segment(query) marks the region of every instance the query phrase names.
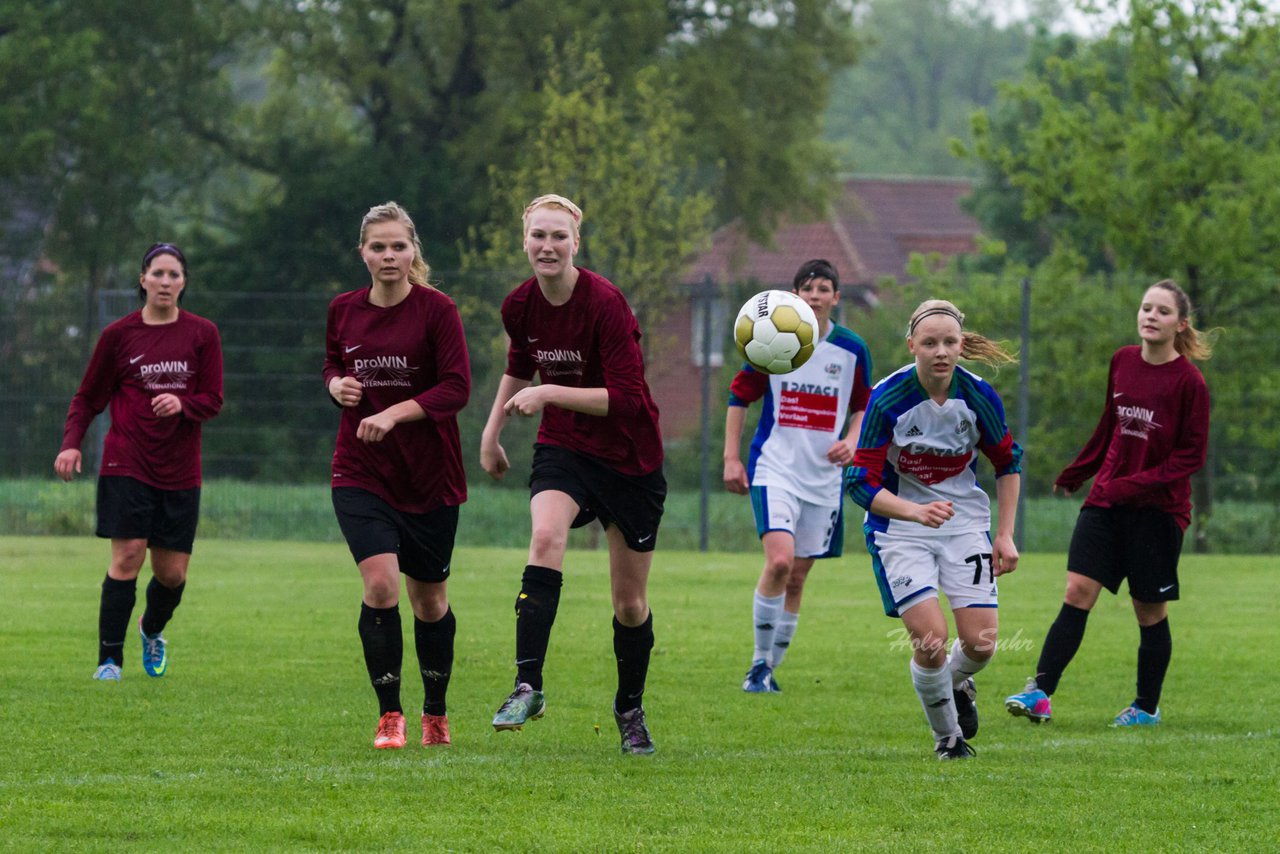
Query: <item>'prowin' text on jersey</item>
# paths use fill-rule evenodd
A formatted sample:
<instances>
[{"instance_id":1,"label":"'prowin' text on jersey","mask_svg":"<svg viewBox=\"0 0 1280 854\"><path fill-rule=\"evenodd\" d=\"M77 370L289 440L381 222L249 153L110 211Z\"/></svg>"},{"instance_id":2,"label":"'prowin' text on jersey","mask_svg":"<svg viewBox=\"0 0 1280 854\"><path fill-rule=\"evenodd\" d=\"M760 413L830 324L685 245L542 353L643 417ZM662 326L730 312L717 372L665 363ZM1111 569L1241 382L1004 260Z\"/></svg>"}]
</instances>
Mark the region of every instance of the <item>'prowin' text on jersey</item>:
<instances>
[{"instance_id":1,"label":"'prowin' text on jersey","mask_svg":"<svg viewBox=\"0 0 1280 854\"><path fill-rule=\"evenodd\" d=\"M543 408L537 441L595 457L624 475L642 475L657 470L664 460L658 413L645 378L639 326L622 292L608 280L588 269L578 268L578 277L568 302L554 306L544 297L535 277L525 281L509 294L502 306L502 320L510 340L506 373L513 378L530 381L537 373L542 383L579 388L606 388L608 395L608 415L596 416L551 406Z\"/></svg>"},{"instance_id":2,"label":"'prowin' text on jersey","mask_svg":"<svg viewBox=\"0 0 1280 854\"><path fill-rule=\"evenodd\" d=\"M223 368L220 338L214 323L182 309L174 323L146 324L139 309L107 326L100 337L79 388L71 402L66 419L61 450L78 449L91 422L109 403L111 424L104 443L101 470L103 476L128 476L161 490L190 490L201 485L201 424L217 415L223 403ZM182 410L177 415L162 417L153 414L152 399L168 392L181 400Z\"/></svg>"},{"instance_id":3,"label":"'prowin' text on jersey","mask_svg":"<svg viewBox=\"0 0 1280 854\"><path fill-rule=\"evenodd\" d=\"M1158 366L1142 359L1140 345L1123 346L1113 355L1102 416L1092 436L1074 461L1057 477L1056 485L1075 491L1091 476L1097 475L1084 505L1101 507L1126 506L1157 508L1174 516L1184 530L1190 522L1191 492L1190 477L1205 464L1209 431L1210 397L1203 375L1191 361L1182 356Z\"/></svg>"},{"instance_id":4,"label":"'prowin' text on jersey","mask_svg":"<svg viewBox=\"0 0 1280 854\"><path fill-rule=\"evenodd\" d=\"M326 388L333 377L355 377L363 386L363 395L357 407L343 407L332 465L332 487L358 487L377 495L397 510L420 514L445 506L457 506L466 501L466 486L456 417L469 398L471 377L468 353L459 314L453 301L437 289L414 286L404 300L393 306L381 307L369 302L370 287L337 295L329 305L323 378ZM397 424L380 442L363 442L355 436L361 420L411 398L422 408L426 419Z\"/></svg>"}]
</instances>

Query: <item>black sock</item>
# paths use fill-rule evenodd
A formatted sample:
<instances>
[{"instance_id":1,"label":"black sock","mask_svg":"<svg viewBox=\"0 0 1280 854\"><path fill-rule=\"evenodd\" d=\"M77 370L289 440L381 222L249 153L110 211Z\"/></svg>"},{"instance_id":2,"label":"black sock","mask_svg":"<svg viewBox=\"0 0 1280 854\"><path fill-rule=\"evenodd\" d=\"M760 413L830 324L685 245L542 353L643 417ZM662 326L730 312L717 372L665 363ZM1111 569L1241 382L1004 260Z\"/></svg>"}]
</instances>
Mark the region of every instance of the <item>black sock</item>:
<instances>
[{"instance_id":1,"label":"black sock","mask_svg":"<svg viewBox=\"0 0 1280 854\"><path fill-rule=\"evenodd\" d=\"M1163 683L1171 657L1172 645L1170 628L1167 617L1152 626L1140 627L1140 645L1138 653L1136 706L1149 714L1153 714L1157 711Z\"/></svg>"},{"instance_id":2,"label":"black sock","mask_svg":"<svg viewBox=\"0 0 1280 854\"><path fill-rule=\"evenodd\" d=\"M428 623L415 618L415 645L424 687L423 714L446 715L446 697L454 655L454 639L456 631L456 619L450 607L439 621Z\"/></svg>"},{"instance_id":3,"label":"black sock","mask_svg":"<svg viewBox=\"0 0 1280 854\"><path fill-rule=\"evenodd\" d=\"M643 623L635 627L625 627L614 617L613 622L613 639L618 675L618 688L615 698L615 711L621 714L641 706L654 638L652 611Z\"/></svg>"},{"instance_id":4,"label":"black sock","mask_svg":"<svg viewBox=\"0 0 1280 854\"><path fill-rule=\"evenodd\" d=\"M142 630L150 636L162 631L172 617L181 600L185 586L185 581L175 588L168 588L153 576L146 589L146 606L141 622Z\"/></svg>"},{"instance_id":5,"label":"black sock","mask_svg":"<svg viewBox=\"0 0 1280 854\"><path fill-rule=\"evenodd\" d=\"M516 647L517 683L527 683L535 690L542 690L542 669L548 647L550 633L556 616L563 579L562 573L546 567L527 565L523 574L521 591L514 605L517 617L516 632Z\"/></svg>"},{"instance_id":6,"label":"black sock","mask_svg":"<svg viewBox=\"0 0 1280 854\"><path fill-rule=\"evenodd\" d=\"M1051 696L1055 692L1062 674L1080 647L1085 631L1089 611L1063 602L1060 612L1048 632L1037 666L1036 682L1038 688Z\"/></svg>"},{"instance_id":7,"label":"black sock","mask_svg":"<svg viewBox=\"0 0 1280 854\"><path fill-rule=\"evenodd\" d=\"M374 608L362 603L358 627L369 677L379 701L380 715L402 711L400 700L400 680L403 652L400 615L398 606L382 609Z\"/></svg>"},{"instance_id":8,"label":"black sock","mask_svg":"<svg viewBox=\"0 0 1280 854\"><path fill-rule=\"evenodd\" d=\"M123 648L131 616L136 600L136 579L119 580L106 576L103 582L100 602L99 623L99 666L111 658L117 665L123 665Z\"/></svg>"}]
</instances>

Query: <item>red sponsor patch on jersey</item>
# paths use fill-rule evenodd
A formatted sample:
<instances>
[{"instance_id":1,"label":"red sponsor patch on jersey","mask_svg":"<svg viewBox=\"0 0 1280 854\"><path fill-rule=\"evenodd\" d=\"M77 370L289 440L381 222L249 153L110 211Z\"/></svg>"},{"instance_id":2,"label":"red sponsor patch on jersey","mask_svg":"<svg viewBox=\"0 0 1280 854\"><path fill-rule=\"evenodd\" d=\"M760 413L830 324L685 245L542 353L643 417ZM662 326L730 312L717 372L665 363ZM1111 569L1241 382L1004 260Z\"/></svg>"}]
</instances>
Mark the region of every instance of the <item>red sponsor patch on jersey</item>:
<instances>
[{"instance_id":1,"label":"red sponsor patch on jersey","mask_svg":"<svg viewBox=\"0 0 1280 854\"><path fill-rule=\"evenodd\" d=\"M824 431L833 431L836 427L836 411L838 400L833 396L796 391L783 391L780 397L778 426Z\"/></svg>"},{"instance_id":2,"label":"red sponsor patch on jersey","mask_svg":"<svg viewBox=\"0 0 1280 854\"><path fill-rule=\"evenodd\" d=\"M972 460L972 453L961 456L947 456L931 454L911 454L904 451L900 453L896 469L902 474L908 474L927 485L937 484L961 473Z\"/></svg>"}]
</instances>

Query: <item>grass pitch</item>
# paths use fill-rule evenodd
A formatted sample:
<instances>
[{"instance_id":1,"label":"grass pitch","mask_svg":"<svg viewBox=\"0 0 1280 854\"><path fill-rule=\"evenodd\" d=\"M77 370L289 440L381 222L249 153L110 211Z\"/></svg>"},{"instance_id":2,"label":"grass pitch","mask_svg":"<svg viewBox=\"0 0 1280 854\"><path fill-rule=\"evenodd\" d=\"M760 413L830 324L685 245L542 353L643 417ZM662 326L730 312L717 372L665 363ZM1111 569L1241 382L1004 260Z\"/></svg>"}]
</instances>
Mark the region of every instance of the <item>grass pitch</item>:
<instances>
[{"instance_id":1,"label":"grass pitch","mask_svg":"<svg viewBox=\"0 0 1280 854\"><path fill-rule=\"evenodd\" d=\"M1030 674L1062 593L1062 557L1032 554L1001 584L1003 649L979 679L981 724L975 761L939 763L909 679L897 622L883 617L866 556L855 546L843 560L820 562L810 581L796 643L778 674L782 695L746 695L739 689L751 648L750 604L759 556L658 551L650 587L657 637L646 704L659 753L649 758L620 756L610 705L615 682L605 553L572 552L546 670L547 714L520 733L494 734L488 721L512 684L515 597L524 551L459 548L450 588L460 630L449 707L454 746L425 751L413 737L422 687L414 672L407 602L405 702L412 741L402 752L371 749L377 707L365 674L356 629L361 585L343 545L199 540L184 602L169 629L170 673L155 681L141 671L136 633L129 638L122 684L93 683L98 595L108 544L88 538L0 539L0 725L0 848L7 850L779 850L1275 849L1280 844L1275 714L1280 694L1272 663L1280 644L1274 559L1185 556L1181 572L1185 599L1171 607L1175 654L1162 703L1165 723L1150 731L1113 731L1106 724L1132 697L1138 631L1126 598L1103 597L1091 618L1084 645L1054 698L1055 721L1039 728L1005 714L1001 701Z\"/></svg>"}]
</instances>

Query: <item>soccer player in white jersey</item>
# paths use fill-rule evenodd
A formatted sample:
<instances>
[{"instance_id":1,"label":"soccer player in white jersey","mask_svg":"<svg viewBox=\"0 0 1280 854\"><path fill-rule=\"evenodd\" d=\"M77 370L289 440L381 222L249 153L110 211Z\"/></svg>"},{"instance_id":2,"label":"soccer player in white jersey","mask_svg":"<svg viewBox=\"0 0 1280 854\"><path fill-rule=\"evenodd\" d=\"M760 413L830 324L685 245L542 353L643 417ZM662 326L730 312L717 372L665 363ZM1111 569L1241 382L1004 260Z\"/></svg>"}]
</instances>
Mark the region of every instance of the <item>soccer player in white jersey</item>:
<instances>
[{"instance_id":1,"label":"soccer player in white jersey","mask_svg":"<svg viewBox=\"0 0 1280 854\"><path fill-rule=\"evenodd\" d=\"M728 491L750 496L766 559L753 598L754 652L742 690L754 693L773 693L781 690L772 673L783 661L795 632L805 581L816 559L841 556L843 544L841 470L852 461L857 437L870 392L871 358L861 337L832 321L831 315L839 300L838 273L830 261L815 259L803 263L794 277L793 290L813 308L819 326L817 347L808 362L786 375L768 375L746 364L732 381L726 418L723 479ZM744 468L739 451L747 406L763 398L763 409Z\"/></svg>"},{"instance_id":2,"label":"soccer player in white jersey","mask_svg":"<svg viewBox=\"0 0 1280 854\"><path fill-rule=\"evenodd\" d=\"M845 490L867 512L864 529L886 615L900 618L912 642L911 679L935 738L935 751L940 759L964 759L975 754L968 742L976 733L978 724L973 676L989 662L997 646L997 576L1016 570L1019 554L1012 538L1020 483L1021 450L1008 432L1001 399L987 382L956 363L963 357L994 365L1015 361L1000 345L963 328L964 315L949 301L928 299L912 313L906 341L915 360L879 382L872 391L853 463L845 472ZM989 499L975 480L977 450L991 460L997 476L998 523L992 540ZM948 626L938 599L939 591L947 595L958 637L948 653Z\"/></svg>"}]
</instances>

